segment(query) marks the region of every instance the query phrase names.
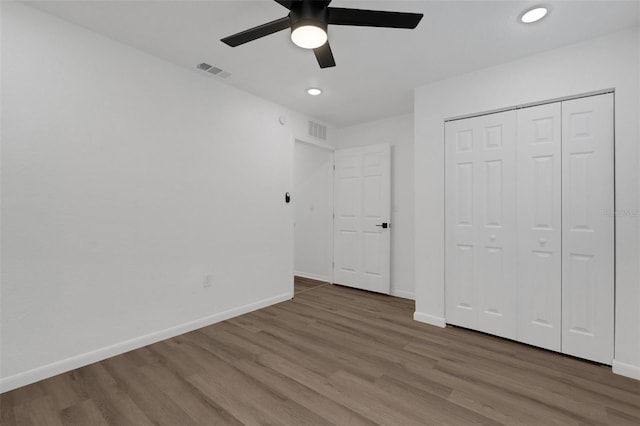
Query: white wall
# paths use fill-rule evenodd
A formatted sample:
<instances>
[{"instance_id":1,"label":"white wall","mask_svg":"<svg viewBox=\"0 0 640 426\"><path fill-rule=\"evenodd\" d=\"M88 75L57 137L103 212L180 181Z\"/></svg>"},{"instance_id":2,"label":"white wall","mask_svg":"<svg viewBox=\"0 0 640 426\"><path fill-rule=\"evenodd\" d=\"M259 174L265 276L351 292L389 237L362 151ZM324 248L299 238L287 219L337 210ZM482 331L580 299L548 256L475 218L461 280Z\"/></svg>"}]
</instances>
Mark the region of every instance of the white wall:
<instances>
[{"instance_id":1,"label":"white wall","mask_svg":"<svg viewBox=\"0 0 640 426\"><path fill-rule=\"evenodd\" d=\"M292 201L294 208L295 227L294 232L294 273L299 276L330 282L332 274L333 245L333 150L304 142L296 141L294 159L294 175Z\"/></svg>"},{"instance_id":2,"label":"white wall","mask_svg":"<svg viewBox=\"0 0 640 426\"><path fill-rule=\"evenodd\" d=\"M312 117L304 116L306 115L293 111L289 111L285 117L288 125L293 133L294 136L297 140L331 149L334 149L337 130L337 128L330 124ZM314 123L324 125L326 129L326 133L325 138L320 138L309 134L309 121L313 121Z\"/></svg>"},{"instance_id":3,"label":"white wall","mask_svg":"<svg viewBox=\"0 0 640 426\"><path fill-rule=\"evenodd\" d=\"M145 54L22 5L2 2L2 221L1 388L7 390L97 360L291 297L293 264L293 207L284 203L284 193L291 190L294 128L305 129L306 123L279 124L278 116L300 117L283 108ZM209 274L211 287L203 286Z\"/></svg>"},{"instance_id":4,"label":"white wall","mask_svg":"<svg viewBox=\"0 0 640 426\"><path fill-rule=\"evenodd\" d=\"M404 115L357 125L336 130L335 144L338 149L342 149L384 143L389 143L391 147L391 185L392 190L391 207L391 294L400 297L413 299L415 294L414 279L414 214L414 185L413 164L414 124L413 115Z\"/></svg>"},{"instance_id":5,"label":"white wall","mask_svg":"<svg viewBox=\"0 0 640 426\"><path fill-rule=\"evenodd\" d=\"M639 208L640 160L638 148L640 138L639 37L637 28L560 49L420 87L415 90L415 205L416 319L441 326L445 323L444 297L444 158L443 123L444 119L534 102L570 96L605 89L615 89L616 208L618 212L637 212ZM640 215L622 215L616 220L616 323L614 371L640 379L640 240L639 235Z\"/></svg>"}]
</instances>

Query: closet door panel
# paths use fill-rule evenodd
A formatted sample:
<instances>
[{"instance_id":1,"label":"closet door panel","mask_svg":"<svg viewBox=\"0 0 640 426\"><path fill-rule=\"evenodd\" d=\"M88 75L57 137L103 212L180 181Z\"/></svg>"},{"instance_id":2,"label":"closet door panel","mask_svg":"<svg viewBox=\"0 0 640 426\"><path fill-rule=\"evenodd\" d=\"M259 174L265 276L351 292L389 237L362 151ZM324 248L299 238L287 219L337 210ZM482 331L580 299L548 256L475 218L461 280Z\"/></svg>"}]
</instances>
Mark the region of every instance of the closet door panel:
<instances>
[{"instance_id":1,"label":"closet door panel","mask_svg":"<svg viewBox=\"0 0 640 426\"><path fill-rule=\"evenodd\" d=\"M446 312L447 322L470 328L476 327L477 308L476 297L477 283L475 279L477 219L475 214L477 185L475 181L476 167L474 156L475 139L473 123L465 120L446 123L445 147L446 159L445 193L446 217L445 234Z\"/></svg>"},{"instance_id":2,"label":"closet door panel","mask_svg":"<svg viewBox=\"0 0 640 426\"><path fill-rule=\"evenodd\" d=\"M555 351L561 351L561 269L561 103L554 103L518 110L517 210L518 224L518 257L517 340Z\"/></svg>"},{"instance_id":3,"label":"closet door panel","mask_svg":"<svg viewBox=\"0 0 640 426\"><path fill-rule=\"evenodd\" d=\"M608 364L613 361L614 312L614 200L613 94L608 94L562 102L563 130L562 164L563 168L563 267L562 318L563 324L562 351L568 354Z\"/></svg>"},{"instance_id":4,"label":"closet door panel","mask_svg":"<svg viewBox=\"0 0 640 426\"><path fill-rule=\"evenodd\" d=\"M450 122L445 125L446 161L445 193L446 217L446 312L447 322L510 338L515 338L515 111L501 113Z\"/></svg>"},{"instance_id":5,"label":"closet door panel","mask_svg":"<svg viewBox=\"0 0 640 426\"><path fill-rule=\"evenodd\" d=\"M477 130L480 141L476 155L478 163L476 179L478 186L478 233L477 248L478 264L476 269L479 288L478 295L478 330L508 338L516 338L516 181L515 169L516 155L516 111L508 111L500 113L477 117Z\"/></svg>"}]
</instances>

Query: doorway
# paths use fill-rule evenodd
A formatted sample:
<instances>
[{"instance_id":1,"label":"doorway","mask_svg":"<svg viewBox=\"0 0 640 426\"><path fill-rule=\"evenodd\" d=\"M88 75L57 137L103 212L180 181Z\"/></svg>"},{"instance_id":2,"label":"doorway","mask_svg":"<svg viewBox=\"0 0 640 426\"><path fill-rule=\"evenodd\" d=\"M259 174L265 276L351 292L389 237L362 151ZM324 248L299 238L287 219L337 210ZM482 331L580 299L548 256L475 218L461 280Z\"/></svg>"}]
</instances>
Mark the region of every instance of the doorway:
<instances>
[{"instance_id":1,"label":"doorway","mask_svg":"<svg viewBox=\"0 0 640 426\"><path fill-rule=\"evenodd\" d=\"M314 280L320 282L332 282L333 242L332 234L333 224L333 148L327 146L296 140L294 150L293 204L294 208L294 275L309 280Z\"/></svg>"},{"instance_id":2,"label":"doorway","mask_svg":"<svg viewBox=\"0 0 640 426\"><path fill-rule=\"evenodd\" d=\"M390 294L390 145L382 144L334 151L332 147L296 140L294 151L293 207L294 211L294 293L311 285L334 283L365 290Z\"/></svg>"}]
</instances>

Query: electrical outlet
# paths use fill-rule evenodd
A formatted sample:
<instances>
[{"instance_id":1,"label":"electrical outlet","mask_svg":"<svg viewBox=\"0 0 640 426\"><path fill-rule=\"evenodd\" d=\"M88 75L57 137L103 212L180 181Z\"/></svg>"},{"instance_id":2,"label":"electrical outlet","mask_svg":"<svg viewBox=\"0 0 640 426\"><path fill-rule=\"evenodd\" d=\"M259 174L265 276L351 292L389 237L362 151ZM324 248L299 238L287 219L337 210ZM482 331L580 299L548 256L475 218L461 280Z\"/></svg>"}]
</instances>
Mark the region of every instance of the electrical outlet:
<instances>
[{"instance_id":1,"label":"electrical outlet","mask_svg":"<svg viewBox=\"0 0 640 426\"><path fill-rule=\"evenodd\" d=\"M204 288L208 288L212 287L213 283L213 276L210 274L208 274L203 277L203 286Z\"/></svg>"}]
</instances>

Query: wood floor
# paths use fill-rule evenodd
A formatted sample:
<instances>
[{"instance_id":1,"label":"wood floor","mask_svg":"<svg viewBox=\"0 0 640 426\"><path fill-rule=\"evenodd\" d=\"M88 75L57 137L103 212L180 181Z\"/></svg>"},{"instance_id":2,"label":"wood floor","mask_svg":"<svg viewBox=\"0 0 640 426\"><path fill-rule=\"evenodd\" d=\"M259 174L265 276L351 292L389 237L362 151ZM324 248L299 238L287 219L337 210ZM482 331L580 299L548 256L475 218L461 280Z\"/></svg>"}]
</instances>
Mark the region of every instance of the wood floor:
<instances>
[{"instance_id":1,"label":"wood floor","mask_svg":"<svg viewBox=\"0 0 640 426\"><path fill-rule=\"evenodd\" d=\"M295 276L294 293L295 297L296 296L304 292L315 289L322 286L329 285L329 283L312 279L301 277Z\"/></svg>"},{"instance_id":2,"label":"wood floor","mask_svg":"<svg viewBox=\"0 0 640 426\"><path fill-rule=\"evenodd\" d=\"M640 425L640 382L611 374L610 368L455 327L441 329L413 321L414 302L332 285L312 285L300 282L294 299L76 370L1 395L0 424L4 425L241 425L457 425L480 424L574 425L583 424Z\"/></svg>"}]
</instances>

